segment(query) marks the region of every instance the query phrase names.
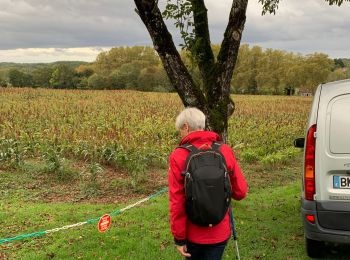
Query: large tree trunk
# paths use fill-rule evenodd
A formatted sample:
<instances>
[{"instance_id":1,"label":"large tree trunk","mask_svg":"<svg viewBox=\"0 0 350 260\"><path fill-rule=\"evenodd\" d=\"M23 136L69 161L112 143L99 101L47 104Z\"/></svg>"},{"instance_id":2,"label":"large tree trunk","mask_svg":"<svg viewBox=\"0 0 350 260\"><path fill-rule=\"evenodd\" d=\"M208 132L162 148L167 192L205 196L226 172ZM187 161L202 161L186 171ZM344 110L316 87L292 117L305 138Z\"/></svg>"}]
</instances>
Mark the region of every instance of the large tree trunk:
<instances>
[{"instance_id":1,"label":"large tree trunk","mask_svg":"<svg viewBox=\"0 0 350 260\"><path fill-rule=\"evenodd\" d=\"M228 120L234 111L235 106L230 97L230 90L233 73L236 63L240 44L246 18L246 12L248 0L233 0L228 23L217 59L215 66L215 74L216 78L211 90L212 94L208 97L209 113L210 120L212 124L213 129L220 133L225 142L227 142L228 134Z\"/></svg>"},{"instance_id":2,"label":"large tree trunk","mask_svg":"<svg viewBox=\"0 0 350 260\"><path fill-rule=\"evenodd\" d=\"M248 0L233 0L228 23L224 36L220 51L216 63L210 44L210 39L208 25L207 10L203 0L191 0L193 11L195 34L195 41L194 45L190 50L198 65L202 79L203 91L194 82L186 67L182 61L157 5L158 0L134 0L137 8L136 10L146 27L152 39L155 49L158 53L161 59L166 72L172 84L177 91L184 105L189 106L196 107L202 110L207 116L207 128L220 134L225 142L227 142L228 119L232 114L234 110L234 104L230 97L230 84L237 57L246 17L246 11Z\"/></svg>"},{"instance_id":3,"label":"large tree trunk","mask_svg":"<svg viewBox=\"0 0 350 260\"><path fill-rule=\"evenodd\" d=\"M138 13L146 27L147 28L153 42L155 49L159 55L170 81L178 93L184 105L187 106L197 107L203 111L207 111L207 103L205 97L198 86L197 87L183 62L175 46L171 35L167 29L160 11L157 5L157 0L134 0L137 8L136 12Z\"/></svg>"}]
</instances>

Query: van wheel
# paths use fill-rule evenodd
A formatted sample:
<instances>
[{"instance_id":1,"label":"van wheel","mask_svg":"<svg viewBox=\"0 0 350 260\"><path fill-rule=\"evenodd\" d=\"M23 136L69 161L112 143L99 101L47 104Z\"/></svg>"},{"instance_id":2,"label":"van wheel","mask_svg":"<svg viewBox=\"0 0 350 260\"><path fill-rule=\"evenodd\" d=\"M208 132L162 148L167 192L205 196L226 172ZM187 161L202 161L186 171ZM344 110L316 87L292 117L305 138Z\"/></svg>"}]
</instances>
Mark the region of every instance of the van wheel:
<instances>
[{"instance_id":1,"label":"van wheel","mask_svg":"<svg viewBox=\"0 0 350 260\"><path fill-rule=\"evenodd\" d=\"M319 241L306 238L305 239L305 243L306 247L307 255L312 258L319 257L317 258L323 257L324 253L324 242Z\"/></svg>"}]
</instances>

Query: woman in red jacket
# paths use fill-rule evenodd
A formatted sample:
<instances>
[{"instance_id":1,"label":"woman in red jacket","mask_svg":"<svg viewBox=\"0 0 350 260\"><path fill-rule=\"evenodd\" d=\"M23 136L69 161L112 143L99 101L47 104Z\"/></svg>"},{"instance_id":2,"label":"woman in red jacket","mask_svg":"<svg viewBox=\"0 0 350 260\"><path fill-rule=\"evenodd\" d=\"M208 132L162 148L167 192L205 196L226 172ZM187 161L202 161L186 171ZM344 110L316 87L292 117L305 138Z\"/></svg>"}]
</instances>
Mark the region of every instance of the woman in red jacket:
<instances>
[{"instance_id":1,"label":"woman in red jacket","mask_svg":"<svg viewBox=\"0 0 350 260\"><path fill-rule=\"evenodd\" d=\"M204 227L193 224L187 217L185 207L185 201L184 178L181 174L185 168L185 164L189 151L185 149L178 148L172 152L169 159L170 163L168 175L169 194L170 204L170 223L171 229L177 249L180 253L188 259L211 259L209 260L221 259L228 239L230 238L231 232L230 220L228 211L222 221L218 224L211 227ZM186 108L177 117L175 126L179 132L182 139L180 145L189 143L198 148L206 146L210 147L213 142L222 142L220 136L214 132L208 131L204 131L205 125L205 115L199 110L195 108ZM241 170L230 147L226 144L220 145L220 151L225 158L227 168L230 174L232 197L237 200L241 200L246 196L247 190L247 185Z\"/></svg>"}]
</instances>

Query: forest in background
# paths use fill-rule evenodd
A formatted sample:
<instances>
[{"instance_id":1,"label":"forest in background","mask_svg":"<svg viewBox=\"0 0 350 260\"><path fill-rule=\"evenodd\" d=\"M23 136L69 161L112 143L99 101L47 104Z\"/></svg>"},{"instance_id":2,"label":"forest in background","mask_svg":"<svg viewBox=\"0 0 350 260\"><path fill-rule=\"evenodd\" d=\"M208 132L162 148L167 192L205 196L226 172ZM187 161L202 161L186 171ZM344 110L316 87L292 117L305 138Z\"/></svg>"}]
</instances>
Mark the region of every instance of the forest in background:
<instances>
[{"instance_id":1,"label":"forest in background","mask_svg":"<svg viewBox=\"0 0 350 260\"><path fill-rule=\"evenodd\" d=\"M0 63L0 87L10 86L15 87L39 87L61 89L128 89L144 91L169 92L174 91L163 68L159 58L153 48L145 46L135 46L133 47L117 47L99 54L93 63L75 61L71 62L67 61L51 63L20 64L14 63ZM312 93L319 83L350 78L350 59L332 59L322 53L315 53L307 55L272 49L264 49L258 46L250 46L244 43L240 48L237 63L231 85L231 92L239 94L273 94L278 95L285 94L289 95L303 93ZM194 64L192 57L186 51L181 51L181 57L195 80L200 84L199 70ZM217 55L220 45L212 45L214 54Z\"/></svg>"}]
</instances>

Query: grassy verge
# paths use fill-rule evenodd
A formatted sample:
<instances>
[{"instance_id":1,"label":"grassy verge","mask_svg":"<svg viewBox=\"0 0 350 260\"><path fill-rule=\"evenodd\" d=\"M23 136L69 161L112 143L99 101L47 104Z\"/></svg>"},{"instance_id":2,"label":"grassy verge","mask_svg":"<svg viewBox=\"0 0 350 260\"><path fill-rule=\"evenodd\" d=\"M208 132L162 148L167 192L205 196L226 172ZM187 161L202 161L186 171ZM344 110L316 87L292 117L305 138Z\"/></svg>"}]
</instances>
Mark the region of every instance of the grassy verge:
<instances>
[{"instance_id":1,"label":"grassy verge","mask_svg":"<svg viewBox=\"0 0 350 260\"><path fill-rule=\"evenodd\" d=\"M49 235L44 237L25 240L1 246L2 251L10 258L35 259L46 259L53 256L59 259L68 258L79 258L90 259L115 257L119 259L180 259L175 251L169 234L168 217L168 203L167 196L162 196L139 208L133 209L113 219L111 230L104 234L99 234L94 224ZM304 254L302 244L302 235L300 222L298 197L299 185L294 183L280 188L270 188L263 191L249 196L247 200L235 204L237 229L242 257L255 259L263 257L270 259L282 259L286 256L298 258ZM17 202L1 206L1 213L0 218L5 221L1 225L8 227L0 231L1 236L12 235L50 228L81 221L87 218L101 215L124 205L91 205L87 204L73 205L65 203L55 204L38 203L25 204ZM233 253L229 245L225 255L226 260L232 257Z\"/></svg>"},{"instance_id":2,"label":"grassy verge","mask_svg":"<svg viewBox=\"0 0 350 260\"><path fill-rule=\"evenodd\" d=\"M180 259L175 251L169 234L168 217L168 197L164 195L139 208L133 209L113 219L111 230L104 234L99 234L94 224L49 235L44 237L25 240L1 246L2 251L10 258L35 259L46 259L53 256L58 259L73 258L95 259L99 257L105 258L130 259ZM283 187L266 189L258 193L252 194L244 201L235 203L237 228L242 259L282 259L287 256L292 258L299 259L304 255L301 225L299 214L299 204L298 200L299 184L293 183ZM55 227L84 220L88 217L96 217L124 205L91 205L87 204L73 205L65 203L55 204L49 204L37 203L33 204L11 203L6 205L1 205L1 212L2 226L8 227L0 231L1 236L12 235ZM225 253L225 259L230 259L233 253L230 245Z\"/></svg>"},{"instance_id":3,"label":"grassy verge","mask_svg":"<svg viewBox=\"0 0 350 260\"><path fill-rule=\"evenodd\" d=\"M11 259L160 259L182 259L175 250L169 230L168 209L168 195L161 195L140 207L132 209L112 219L111 229L101 235L97 230L96 224L90 224L77 228L59 232L41 237L0 245L0 258ZM240 249L242 259L307 259L304 250L303 232L300 216L300 191L299 174L300 166L289 164L279 168L265 169L258 165L243 165L246 175L251 187L249 196L245 200L234 203L234 209ZM2 198L0 202L0 238L49 229L94 218L113 211L138 200L137 196L114 204L111 199L108 203L98 201L74 202L40 201L40 195L34 196L35 200L30 198L31 191L27 187L29 179L19 178L20 172L7 172L0 172ZM234 253L231 240L224 254L224 259L233 259ZM110 197L110 192L105 195ZM336 256L330 255L331 259Z\"/></svg>"}]
</instances>

